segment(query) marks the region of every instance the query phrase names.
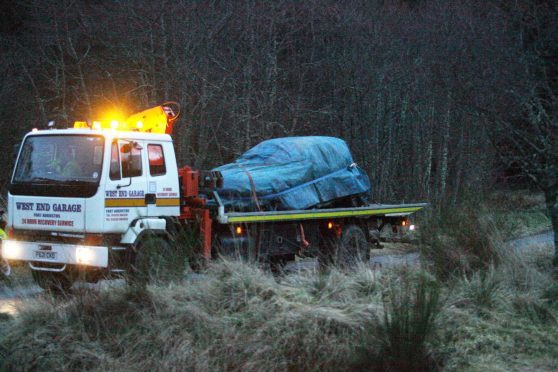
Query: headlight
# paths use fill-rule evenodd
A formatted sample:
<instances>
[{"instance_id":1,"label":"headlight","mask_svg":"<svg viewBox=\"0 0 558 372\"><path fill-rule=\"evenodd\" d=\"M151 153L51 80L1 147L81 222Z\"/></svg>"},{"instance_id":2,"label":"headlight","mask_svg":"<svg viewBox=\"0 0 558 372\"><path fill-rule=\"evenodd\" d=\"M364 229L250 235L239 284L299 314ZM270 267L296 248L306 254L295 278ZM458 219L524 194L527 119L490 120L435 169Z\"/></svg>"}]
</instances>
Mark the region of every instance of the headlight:
<instances>
[{"instance_id":1,"label":"headlight","mask_svg":"<svg viewBox=\"0 0 558 372\"><path fill-rule=\"evenodd\" d=\"M95 252L92 248L86 247L78 246L76 250L76 259L79 264L88 265L92 264L95 258Z\"/></svg>"},{"instance_id":2,"label":"headlight","mask_svg":"<svg viewBox=\"0 0 558 372\"><path fill-rule=\"evenodd\" d=\"M14 240L3 240L2 243L2 250L1 254L2 258L7 259L22 259L21 254L21 246L18 241Z\"/></svg>"}]
</instances>

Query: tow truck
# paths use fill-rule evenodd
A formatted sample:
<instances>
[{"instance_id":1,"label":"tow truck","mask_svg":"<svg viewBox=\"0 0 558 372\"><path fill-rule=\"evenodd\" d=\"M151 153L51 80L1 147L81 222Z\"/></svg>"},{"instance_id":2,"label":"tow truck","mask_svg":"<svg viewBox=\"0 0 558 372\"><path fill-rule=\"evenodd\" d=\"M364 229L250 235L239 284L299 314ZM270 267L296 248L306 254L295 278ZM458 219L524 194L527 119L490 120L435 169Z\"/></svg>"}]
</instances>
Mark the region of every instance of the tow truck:
<instances>
[{"instance_id":1,"label":"tow truck","mask_svg":"<svg viewBox=\"0 0 558 372\"><path fill-rule=\"evenodd\" d=\"M179 116L178 104L166 103L119 120L108 118L95 121L77 122L71 128L34 130L26 134L18 151L8 193L8 237L2 244L2 257L10 262L24 262L28 264L37 283L46 290L68 289L78 278L90 282L117 276L135 276L149 263L149 256L143 254L147 240L164 254L185 229L196 237L196 250L203 262L222 255L233 255L281 266L299 256L315 256L324 266L332 263L345 264L369 258L371 244L378 244L380 231L386 226L404 226L409 224L409 216L425 207L425 203L389 205L383 204L354 205L347 201L347 205L323 206L313 209L278 211L228 211L220 201L219 184L222 180L218 172L201 172L188 166L178 167L172 137L173 128Z\"/></svg>"}]
</instances>

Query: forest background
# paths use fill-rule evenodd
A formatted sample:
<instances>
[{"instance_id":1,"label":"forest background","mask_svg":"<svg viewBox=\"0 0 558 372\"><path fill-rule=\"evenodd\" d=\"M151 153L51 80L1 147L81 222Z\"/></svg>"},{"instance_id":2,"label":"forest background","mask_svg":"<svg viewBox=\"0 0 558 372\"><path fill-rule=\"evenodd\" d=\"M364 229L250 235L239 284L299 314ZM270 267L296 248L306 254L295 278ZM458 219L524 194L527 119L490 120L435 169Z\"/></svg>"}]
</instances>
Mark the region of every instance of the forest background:
<instances>
[{"instance_id":1,"label":"forest background","mask_svg":"<svg viewBox=\"0 0 558 372\"><path fill-rule=\"evenodd\" d=\"M44 128L50 119L65 128L75 120L90 119L110 109L128 114L173 99L180 103L183 111L174 136L179 163L206 170L229 161L262 140L279 136L326 135L346 139L358 163L371 176L374 202L428 201L439 208L457 202L466 194L479 194L496 186L508 187L537 185L543 189L555 181L542 177L537 167L543 165L542 175L554 172L556 140L558 27L556 5L551 1L448 0L386 1L202 1L58 1L20 0L1 4L0 35L0 151L7 155L0 165L0 183L5 191L13 164L12 149L31 128Z\"/></svg>"}]
</instances>

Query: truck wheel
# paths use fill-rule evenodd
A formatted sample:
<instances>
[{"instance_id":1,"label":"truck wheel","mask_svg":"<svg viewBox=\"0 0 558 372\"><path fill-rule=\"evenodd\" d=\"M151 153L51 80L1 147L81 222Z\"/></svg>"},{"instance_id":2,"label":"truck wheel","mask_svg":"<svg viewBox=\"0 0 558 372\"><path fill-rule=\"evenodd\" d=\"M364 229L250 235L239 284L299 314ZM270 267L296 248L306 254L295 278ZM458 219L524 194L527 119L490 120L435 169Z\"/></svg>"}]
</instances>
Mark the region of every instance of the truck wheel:
<instances>
[{"instance_id":1,"label":"truck wheel","mask_svg":"<svg viewBox=\"0 0 558 372\"><path fill-rule=\"evenodd\" d=\"M143 239L133 248L133 256L131 262L130 272L128 276L128 281L132 284L145 285L151 281L160 280L167 280L172 278L176 274L178 275L182 273L185 265L180 262L180 258L176 256L172 246L167 240L157 236L151 236Z\"/></svg>"},{"instance_id":2,"label":"truck wheel","mask_svg":"<svg viewBox=\"0 0 558 372\"><path fill-rule=\"evenodd\" d=\"M322 237L318 246L317 258L319 269L322 271L326 270L330 267L334 266L335 262L335 254L337 247L339 243L339 239L331 237Z\"/></svg>"},{"instance_id":3,"label":"truck wheel","mask_svg":"<svg viewBox=\"0 0 558 372\"><path fill-rule=\"evenodd\" d=\"M284 269L286 265L290 262L295 261L295 255L293 254L285 254L281 255L277 255L269 257L267 260L270 269L272 273L276 275L284 273Z\"/></svg>"},{"instance_id":4,"label":"truck wheel","mask_svg":"<svg viewBox=\"0 0 558 372\"><path fill-rule=\"evenodd\" d=\"M54 293L63 293L68 291L71 287L74 281L72 277L66 272L56 272L42 271L32 270L32 275L34 280L40 287L46 291Z\"/></svg>"},{"instance_id":5,"label":"truck wheel","mask_svg":"<svg viewBox=\"0 0 558 372\"><path fill-rule=\"evenodd\" d=\"M370 259L370 248L364 232L362 228L356 225L349 225L344 228L338 245L336 251L335 260L338 265L345 268L354 268L360 263L368 263Z\"/></svg>"},{"instance_id":6,"label":"truck wheel","mask_svg":"<svg viewBox=\"0 0 558 372\"><path fill-rule=\"evenodd\" d=\"M11 275L11 267L7 261L3 259L1 259L0 264L0 271L3 276L8 277Z\"/></svg>"}]
</instances>

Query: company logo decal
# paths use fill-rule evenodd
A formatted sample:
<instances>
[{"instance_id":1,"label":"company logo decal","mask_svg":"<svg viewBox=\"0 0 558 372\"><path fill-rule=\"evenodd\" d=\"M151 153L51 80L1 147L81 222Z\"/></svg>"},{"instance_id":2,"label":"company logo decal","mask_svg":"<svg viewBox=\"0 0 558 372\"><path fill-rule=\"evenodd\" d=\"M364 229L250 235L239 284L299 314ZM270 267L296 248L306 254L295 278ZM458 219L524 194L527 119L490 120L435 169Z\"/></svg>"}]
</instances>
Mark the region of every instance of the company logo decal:
<instances>
[{"instance_id":1,"label":"company logo decal","mask_svg":"<svg viewBox=\"0 0 558 372\"><path fill-rule=\"evenodd\" d=\"M82 204L74 203L48 203L43 202L39 203L29 202L15 202L15 206L16 212L33 212L28 215L24 214L26 218L21 218L20 223L24 225L59 226L60 227L74 227L74 221L70 219L72 214L83 213L83 208Z\"/></svg>"}]
</instances>

